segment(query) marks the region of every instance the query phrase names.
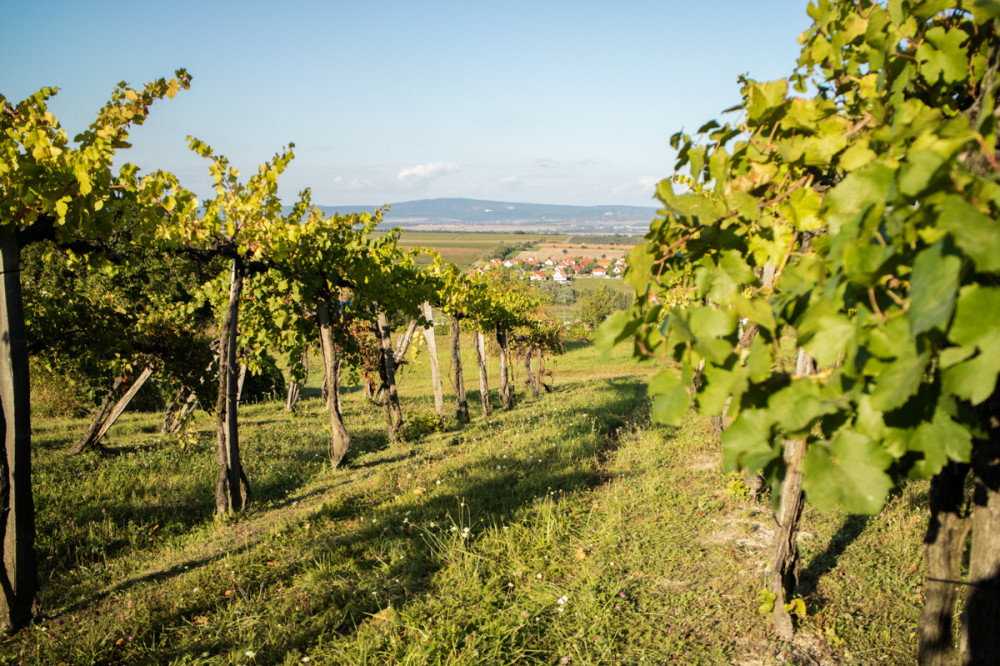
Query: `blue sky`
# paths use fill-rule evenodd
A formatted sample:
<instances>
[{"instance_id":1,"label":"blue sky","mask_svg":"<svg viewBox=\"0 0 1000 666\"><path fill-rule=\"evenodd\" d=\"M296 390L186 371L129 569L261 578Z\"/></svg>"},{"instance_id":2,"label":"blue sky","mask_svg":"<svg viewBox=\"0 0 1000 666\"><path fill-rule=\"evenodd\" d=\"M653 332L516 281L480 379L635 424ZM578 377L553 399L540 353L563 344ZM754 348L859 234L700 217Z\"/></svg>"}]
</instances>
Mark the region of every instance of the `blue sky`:
<instances>
[{"instance_id":1,"label":"blue sky","mask_svg":"<svg viewBox=\"0 0 1000 666\"><path fill-rule=\"evenodd\" d=\"M809 23L805 3L791 0L616 1L408 1L164 2L0 0L3 37L0 41L0 93L16 101L47 85L61 88L50 106L71 136L87 126L118 80L138 85L185 66L193 76L192 89L157 105L147 123L133 133L133 148L121 156L146 170L166 168L201 195L209 193L206 163L188 151L185 138L190 133L211 144L243 170L253 169L291 141L297 157L281 179L281 196L290 201L304 186L313 188L313 202L324 205L373 205L415 199L453 196L538 203L652 205L654 182L673 172L669 136L680 129L691 131L738 101L738 74L766 81L792 72L798 52L797 36Z\"/></svg>"}]
</instances>

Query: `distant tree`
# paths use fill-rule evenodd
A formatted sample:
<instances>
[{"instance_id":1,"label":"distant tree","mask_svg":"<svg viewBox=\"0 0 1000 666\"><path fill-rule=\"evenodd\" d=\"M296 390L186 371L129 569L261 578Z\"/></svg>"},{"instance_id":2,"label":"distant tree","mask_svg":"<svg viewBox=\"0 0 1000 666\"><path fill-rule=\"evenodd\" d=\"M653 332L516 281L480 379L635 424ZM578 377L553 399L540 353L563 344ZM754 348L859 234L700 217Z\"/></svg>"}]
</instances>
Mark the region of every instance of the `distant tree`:
<instances>
[{"instance_id":1,"label":"distant tree","mask_svg":"<svg viewBox=\"0 0 1000 666\"><path fill-rule=\"evenodd\" d=\"M597 289L589 292L580 299L580 319L592 327L597 327L614 312L627 310L631 308L634 298L630 293L609 287L605 284L601 284Z\"/></svg>"},{"instance_id":2,"label":"distant tree","mask_svg":"<svg viewBox=\"0 0 1000 666\"><path fill-rule=\"evenodd\" d=\"M565 284L560 284L549 281L535 283L542 301L547 304L558 305L571 305L577 301L578 295L571 285Z\"/></svg>"}]
</instances>

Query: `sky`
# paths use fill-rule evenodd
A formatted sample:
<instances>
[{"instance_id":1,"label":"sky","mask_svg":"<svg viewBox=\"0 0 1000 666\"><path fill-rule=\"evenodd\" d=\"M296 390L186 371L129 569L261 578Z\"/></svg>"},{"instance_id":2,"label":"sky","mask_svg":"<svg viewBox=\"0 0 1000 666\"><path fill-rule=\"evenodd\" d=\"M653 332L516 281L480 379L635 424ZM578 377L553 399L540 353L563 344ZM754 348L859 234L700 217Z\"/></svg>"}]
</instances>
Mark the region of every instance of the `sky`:
<instances>
[{"instance_id":1,"label":"sky","mask_svg":"<svg viewBox=\"0 0 1000 666\"><path fill-rule=\"evenodd\" d=\"M211 193L207 162L187 149L188 134L207 142L247 174L291 142L296 158L281 178L280 195L288 204L307 186L315 204L327 206L375 205L426 198L461 197L532 203L652 206L656 182L674 172L669 137L679 130L692 132L724 111L739 102L739 74L766 81L792 73L798 54L797 35L809 25L805 2L794 0L642 0L417 1L341 0L114 2L99 0L0 0L0 93L10 101L21 100L45 85L60 87L49 106L71 137L86 128L119 80L137 87L185 67L193 77L191 89L156 104L145 124L132 132L133 147L119 156L146 171L165 168L202 197Z\"/></svg>"}]
</instances>

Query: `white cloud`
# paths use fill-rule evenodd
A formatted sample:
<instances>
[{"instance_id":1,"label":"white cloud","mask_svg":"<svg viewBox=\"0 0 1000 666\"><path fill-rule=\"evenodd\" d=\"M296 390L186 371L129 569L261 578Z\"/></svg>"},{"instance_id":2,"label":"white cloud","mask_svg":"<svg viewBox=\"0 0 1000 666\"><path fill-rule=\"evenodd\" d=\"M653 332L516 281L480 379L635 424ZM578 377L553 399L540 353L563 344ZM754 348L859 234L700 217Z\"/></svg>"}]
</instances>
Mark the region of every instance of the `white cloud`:
<instances>
[{"instance_id":1,"label":"white cloud","mask_svg":"<svg viewBox=\"0 0 1000 666\"><path fill-rule=\"evenodd\" d=\"M397 180L406 184L413 186L421 185L440 177L446 175L456 172L460 169L460 165L456 163L445 163L439 162L420 165L405 169L399 172L397 176Z\"/></svg>"},{"instance_id":2,"label":"white cloud","mask_svg":"<svg viewBox=\"0 0 1000 666\"><path fill-rule=\"evenodd\" d=\"M656 177L648 176L639 179L640 187L646 190L655 191L656 188L661 179Z\"/></svg>"},{"instance_id":3,"label":"white cloud","mask_svg":"<svg viewBox=\"0 0 1000 666\"><path fill-rule=\"evenodd\" d=\"M522 187L522 183L521 179L513 176L509 176L501 179L500 181L500 185L507 190L511 191L518 190Z\"/></svg>"},{"instance_id":4,"label":"white cloud","mask_svg":"<svg viewBox=\"0 0 1000 666\"><path fill-rule=\"evenodd\" d=\"M538 166L545 168L551 167L553 164L553 160L549 157L538 157L535 161Z\"/></svg>"},{"instance_id":5,"label":"white cloud","mask_svg":"<svg viewBox=\"0 0 1000 666\"><path fill-rule=\"evenodd\" d=\"M357 178L345 179L340 176L333 179L333 184L339 189L349 191L354 191L363 189L370 186L371 182L367 180Z\"/></svg>"},{"instance_id":6,"label":"white cloud","mask_svg":"<svg viewBox=\"0 0 1000 666\"><path fill-rule=\"evenodd\" d=\"M654 177L646 176L634 181L619 184L611 187L610 192L615 195L640 194L649 194L651 197L654 193L659 179Z\"/></svg>"}]
</instances>

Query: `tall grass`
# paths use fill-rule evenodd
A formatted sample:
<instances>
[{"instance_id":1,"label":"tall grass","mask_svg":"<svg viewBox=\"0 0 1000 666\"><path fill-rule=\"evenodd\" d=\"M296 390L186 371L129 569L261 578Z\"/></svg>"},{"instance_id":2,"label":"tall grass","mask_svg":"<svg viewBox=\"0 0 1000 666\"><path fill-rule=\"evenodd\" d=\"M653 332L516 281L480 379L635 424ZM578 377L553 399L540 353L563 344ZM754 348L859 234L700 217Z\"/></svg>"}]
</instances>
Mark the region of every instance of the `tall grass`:
<instances>
[{"instance_id":1,"label":"tall grass","mask_svg":"<svg viewBox=\"0 0 1000 666\"><path fill-rule=\"evenodd\" d=\"M214 430L203 414L181 439L157 434L158 416L128 415L112 433L109 450L73 458L65 455L85 421L45 419L35 421L35 480L43 613L39 622L0 643L3 663L575 663L912 662L923 572L918 545L926 487L909 486L878 516L867 519L806 511L803 583L807 612L794 645L773 640L757 600L773 522L768 505L745 501L719 468L720 454L708 423L694 415L678 430L651 425L644 379L657 368L631 360L623 349L606 360L588 346L576 346L554 363L555 390L534 400L522 390L517 408L405 443L389 443L382 413L354 389L345 392L345 418L356 443L343 468L330 471L326 458L328 432L321 400L310 396L293 417L275 403L241 409L241 433L253 500L244 515L222 521L213 520ZM400 380L404 411L428 410L431 404L425 361L419 354ZM314 376L306 396L317 395L319 378ZM477 386L470 356L468 386Z\"/></svg>"}]
</instances>

